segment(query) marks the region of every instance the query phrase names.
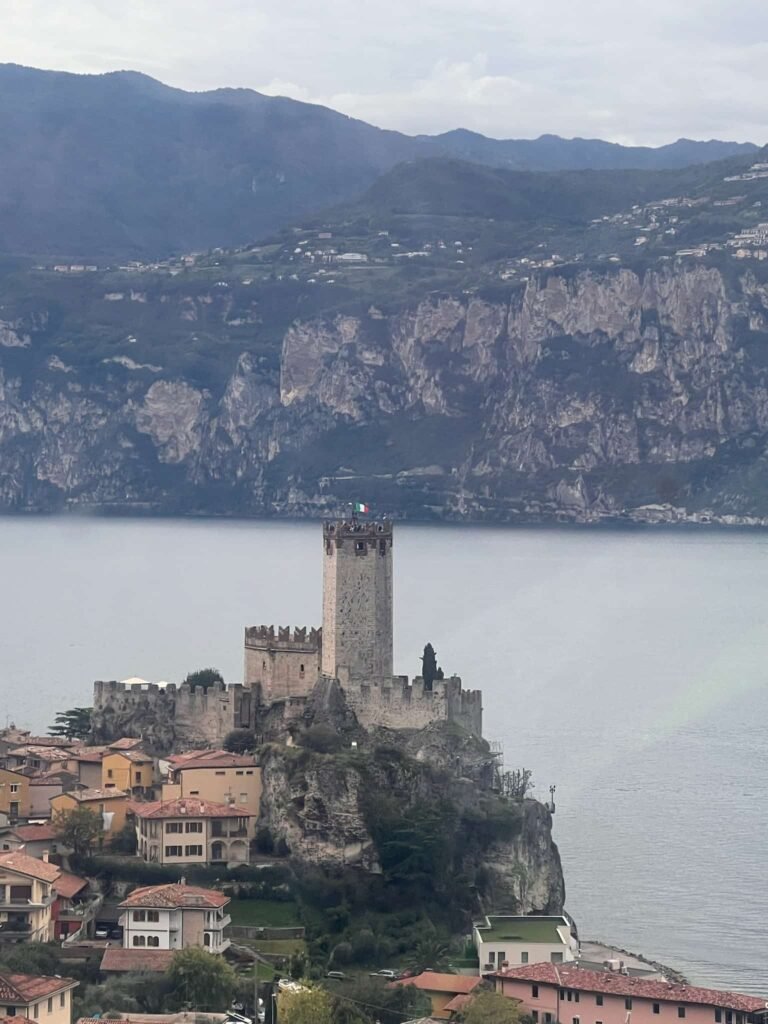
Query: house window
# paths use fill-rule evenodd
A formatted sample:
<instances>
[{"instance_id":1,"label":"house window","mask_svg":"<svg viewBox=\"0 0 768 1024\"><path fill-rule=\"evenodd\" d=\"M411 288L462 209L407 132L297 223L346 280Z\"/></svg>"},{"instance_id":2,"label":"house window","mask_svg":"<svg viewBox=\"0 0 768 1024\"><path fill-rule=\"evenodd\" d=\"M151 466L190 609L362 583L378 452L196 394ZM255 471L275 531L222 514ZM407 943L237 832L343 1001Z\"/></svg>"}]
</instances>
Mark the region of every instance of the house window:
<instances>
[{"instance_id":1,"label":"house window","mask_svg":"<svg viewBox=\"0 0 768 1024\"><path fill-rule=\"evenodd\" d=\"M165 830L166 834L175 833L181 833L183 829L183 822L167 822L165 826Z\"/></svg>"},{"instance_id":2,"label":"house window","mask_svg":"<svg viewBox=\"0 0 768 1024\"><path fill-rule=\"evenodd\" d=\"M200 821L193 821L191 822L185 822L185 833L203 833L203 823Z\"/></svg>"},{"instance_id":3,"label":"house window","mask_svg":"<svg viewBox=\"0 0 768 1024\"><path fill-rule=\"evenodd\" d=\"M210 935L208 932L204 933L203 941L203 945L206 946L210 946L211 942Z\"/></svg>"},{"instance_id":4,"label":"house window","mask_svg":"<svg viewBox=\"0 0 768 1024\"><path fill-rule=\"evenodd\" d=\"M53 1001L52 997L47 999L47 1012L50 1013L53 1011Z\"/></svg>"},{"instance_id":5,"label":"house window","mask_svg":"<svg viewBox=\"0 0 768 1024\"><path fill-rule=\"evenodd\" d=\"M528 964L529 960L529 955L527 951L521 951L521 964Z\"/></svg>"},{"instance_id":6,"label":"house window","mask_svg":"<svg viewBox=\"0 0 768 1024\"><path fill-rule=\"evenodd\" d=\"M33 1009L33 1017L36 1019L40 1018L39 1017L39 1003L35 1003Z\"/></svg>"},{"instance_id":7,"label":"house window","mask_svg":"<svg viewBox=\"0 0 768 1024\"><path fill-rule=\"evenodd\" d=\"M539 1016L539 1012L535 1010L534 1010L532 1011L531 1012L531 1018L534 1023L534 1024L538 1024Z\"/></svg>"},{"instance_id":8,"label":"house window","mask_svg":"<svg viewBox=\"0 0 768 1024\"><path fill-rule=\"evenodd\" d=\"M142 922L146 921L146 910L135 910L133 913L133 922Z\"/></svg>"},{"instance_id":9,"label":"house window","mask_svg":"<svg viewBox=\"0 0 768 1024\"><path fill-rule=\"evenodd\" d=\"M574 998L575 1002L579 1002L580 1000L580 994L578 991L574 993Z\"/></svg>"},{"instance_id":10,"label":"house window","mask_svg":"<svg viewBox=\"0 0 768 1024\"><path fill-rule=\"evenodd\" d=\"M113 771L112 769L108 769L107 772L107 777L109 778L113 778Z\"/></svg>"},{"instance_id":11,"label":"house window","mask_svg":"<svg viewBox=\"0 0 768 1024\"><path fill-rule=\"evenodd\" d=\"M241 770L239 770L235 772L237 776L241 776L245 773Z\"/></svg>"},{"instance_id":12,"label":"house window","mask_svg":"<svg viewBox=\"0 0 768 1024\"><path fill-rule=\"evenodd\" d=\"M553 952L551 955L551 963L563 963L563 952Z\"/></svg>"},{"instance_id":13,"label":"house window","mask_svg":"<svg viewBox=\"0 0 768 1024\"><path fill-rule=\"evenodd\" d=\"M142 779L142 775L141 771L137 771L136 774L136 779L137 783L140 783Z\"/></svg>"},{"instance_id":14,"label":"house window","mask_svg":"<svg viewBox=\"0 0 768 1024\"><path fill-rule=\"evenodd\" d=\"M597 1007L598 1006L602 1006L604 1001L603 996L603 994L596 994L595 998Z\"/></svg>"},{"instance_id":15,"label":"house window","mask_svg":"<svg viewBox=\"0 0 768 1024\"><path fill-rule=\"evenodd\" d=\"M498 952L497 957L497 962L499 966L507 959L506 955L506 951L503 950ZM240 824L240 822L237 823Z\"/></svg>"},{"instance_id":16,"label":"house window","mask_svg":"<svg viewBox=\"0 0 768 1024\"><path fill-rule=\"evenodd\" d=\"M723 1015L722 1014L722 1009L716 1008L714 1012L714 1016L715 1024L722 1024Z\"/></svg>"},{"instance_id":17,"label":"house window","mask_svg":"<svg viewBox=\"0 0 768 1024\"><path fill-rule=\"evenodd\" d=\"M66 1004L66 994L62 992L60 995L60 1008L64 1008Z\"/></svg>"},{"instance_id":18,"label":"house window","mask_svg":"<svg viewBox=\"0 0 768 1024\"><path fill-rule=\"evenodd\" d=\"M247 770L246 773L247 776L252 776L253 774L253 770Z\"/></svg>"},{"instance_id":19,"label":"house window","mask_svg":"<svg viewBox=\"0 0 768 1024\"><path fill-rule=\"evenodd\" d=\"M657 1014L656 1015L660 1014L660 1005L657 1001L653 1005L653 1014Z\"/></svg>"},{"instance_id":20,"label":"house window","mask_svg":"<svg viewBox=\"0 0 768 1024\"><path fill-rule=\"evenodd\" d=\"M580 1019L578 1016L572 1018L572 1024L580 1024Z\"/></svg>"},{"instance_id":21,"label":"house window","mask_svg":"<svg viewBox=\"0 0 768 1024\"><path fill-rule=\"evenodd\" d=\"M165 857L180 857L182 854L182 847L177 845L172 846L165 846Z\"/></svg>"},{"instance_id":22,"label":"house window","mask_svg":"<svg viewBox=\"0 0 768 1024\"><path fill-rule=\"evenodd\" d=\"M6 1016L15 1016L17 1011L16 1007L14 1006L9 1006L7 1007L6 1008Z\"/></svg>"},{"instance_id":23,"label":"house window","mask_svg":"<svg viewBox=\"0 0 768 1024\"><path fill-rule=\"evenodd\" d=\"M219 776L223 776L227 773L226 772L222 770L223 771L215 771L215 775Z\"/></svg>"},{"instance_id":24,"label":"house window","mask_svg":"<svg viewBox=\"0 0 768 1024\"><path fill-rule=\"evenodd\" d=\"M552 1015L550 1012L546 1012L544 1018L545 1024L552 1024Z\"/></svg>"},{"instance_id":25,"label":"house window","mask_svg":"<svg viewBox=\"0 0 768 1024\"><path fill-rule=\"evenodd\" d=\"M155 923L159 922L159 910L148 910L147 913L147 918L146 918L148 922L155 922Z\"/></svg>"},{"instance_id":26,"label":"house window","mask_svg":"<svg viewBox=\"0 0 768 1024\"><path fill-rule=\"evenodd\" d=\"M135 947L142 947L146 945L146 937L143 935L134 935L132 941L132 945Z\"/></svg>"},{"instance_id":27,"label":"house window","mask_svg":"<svg viewBox=\"0 0 768 1024\"><path fill-rule=\"evenodd\" d=\"M727 1009L725 1016L725 1018L726 1024L732 1024L733 1019L733 1015L732 1011L728 1010Z\"/></svg>"},{"instance_id":28,"label":"house window","mask_svg":"<svg viewBox=\"0 0 768 1024\"><path fill-rule=\"evenodd\" d=\"M686 1017L686 1008L683 1006L678 1006L677 1014L678 1018L682 1019Z\"/></svg>"},{"instance_id":29,"label":"house window","mask_svg":"<svg viewBox=\"0 0 768 1024\"><path fill-rule=\"evenodd\" d=\"M532 998L538 998L539 996L539 986L533 983L532 988Z\"/></svg>"},{"instance_id":30,"label":"house window","mask_svg":"<svg viewBox=\"0 0 768 1024\"><path fill-rule=\"evenodd\" d=\"M240 793L239 798L241 804L246 804L248 801L248 797L247 793Z\"/></svg>"},{"instance_id":31,"label":"house window","mask_svg":"<svg viewBox=\"0 0 768 1024\"><path fill-rule=\"evenodd\" d=\"M631 1010L632 1008L632 999L630 998L625 998L625 1009L627 1010Z\"/></svg>"},{"instance_id":32,"label":"house window","mask_svg":"<svg viewBox=\"0 0 768 1024\"><path fill-rule=\"evenodd\" d=\"M185 856L202 856L202 845L187 845L185 848Z\"/></svg>"},{"instance_id":33,"label":"house window","mask_svg":"<svg viewBox=\"0 0 768 1024\"><path fill-rule=\"evenodd\" d=\"M190 790L190 795L193 796L199 796L199 790Z\"/></svg>"},{"instance_id":34,"label":"house window","mask_svg":"<svg viewBox=\"0 0 768 1024\"><path fill-rule=\"evenodd\" d=\"M19 792L20 786L19 784L10 784L10 793L12 794L16 794Z\"/></svg>"},{"instance_id":35,"label":"house window","mask_svg":"<svg viewBox=\"0 0 768 1024\"><path fill-rule=\"evenodd\" d=\"M151 947L159 947L160 939L159 941L159 936L147 936L147 945Z\"/></svg>"}]
</instances>

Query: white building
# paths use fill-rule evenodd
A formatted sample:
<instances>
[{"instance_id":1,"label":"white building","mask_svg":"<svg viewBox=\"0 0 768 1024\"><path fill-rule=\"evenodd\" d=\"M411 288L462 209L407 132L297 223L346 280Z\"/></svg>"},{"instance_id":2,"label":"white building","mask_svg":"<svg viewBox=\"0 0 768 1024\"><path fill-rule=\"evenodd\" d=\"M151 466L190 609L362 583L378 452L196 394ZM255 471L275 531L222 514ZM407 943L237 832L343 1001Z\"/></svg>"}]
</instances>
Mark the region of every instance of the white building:
<instances>
[{"instance_id":1,"label":"white building","mask_svg":"<svg viewBox=\"0 0 768 1024\"><path fill-rule=\"evenodd\" d=\"M570 924L564 916L535 916L489 915L473 925L473 939L478 955L481 974L493 972L503 965L515 966L545 962L560 963L574 961L578 955L578 941L572 933Z\"/></svg>"},{"instance_id":2,"label":"white building","mask_svg":"<svg viewBox=\"0 0 768 1024\"><path fill-rule=\"evenodd\" d=\"M219 891L186 885L182 882L141 888L134 891L119 905L122 912L119 922L123 929L123 949L144 949L176 950L193 946L198 946L218 955L229 947L230 941L225 930L232 921L225 908L231 899Z\"/></svg>"}]
</instances>

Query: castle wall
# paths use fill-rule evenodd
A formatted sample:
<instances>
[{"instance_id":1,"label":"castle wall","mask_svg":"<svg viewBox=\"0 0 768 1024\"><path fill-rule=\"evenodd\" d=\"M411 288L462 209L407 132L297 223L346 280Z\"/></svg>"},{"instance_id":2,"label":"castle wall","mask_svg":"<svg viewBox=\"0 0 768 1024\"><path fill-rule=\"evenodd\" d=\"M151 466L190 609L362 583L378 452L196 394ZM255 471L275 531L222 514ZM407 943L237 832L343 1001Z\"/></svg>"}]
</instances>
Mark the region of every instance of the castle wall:
<instances>
[{"instance_id":1,"label":"castle wall","mask_svg":"<svg viewBox=\"0 0 768 1024\"><path fill-rule=\"evenodd\" d=\"M244 679L246 686L261 684L262 693L267 701L282 699L287 697L308 695L317 681L320 667L322 639L320 629L302 627L292 630L288 627L259 626L245 629L245 652Z\"/></svg>"},{"instance_id":2,"label":"castle wall","mask_svg":"<svg viewBox=\"0 0 768 1024\"><path fill-rule=\"evenodd\" d=\"M423 679L417 677L410 684L407 677L393 677L389 686L358 685L347 677L340 680L347 705L354 711L360 725L367 729L374 727L384 727L394 729L421 729L435 722L454 722L478 737L482 737L482 691L463 691L460 677L434 681L432 691L425 689Z\"/></svg>"},{"instance_id":3,"label":"castle wall","mask_svg":"<svg viewBox=\"0 0 768 1024\"><path fill-rule=\"evenodd\" d=\"M220 746L228 733L236 728L253 726L252 694L239 683L226 686L216 683L205 691L199 687L192 689L186 684L160 687L155 684L136 684L128 686L116 681L96 681L94 685L94 706L92 722L93 739L97 742L110 742L124 735L142 736L149 752L160 754L193 747Z\"/></svg>"},{"instance_id":4,"label":"castle wall","mask_svg":"<svg viewBox=\"0 0 768 1024\"><path fill-rule=\"evenodd\" d=\"M393 665L392 523L387 522L334 522L324 524L323 646L321 666L325 675L339 677L344 674L355 681L372 684L381 683L392 678Z\"/></svg>"}]
</instances>

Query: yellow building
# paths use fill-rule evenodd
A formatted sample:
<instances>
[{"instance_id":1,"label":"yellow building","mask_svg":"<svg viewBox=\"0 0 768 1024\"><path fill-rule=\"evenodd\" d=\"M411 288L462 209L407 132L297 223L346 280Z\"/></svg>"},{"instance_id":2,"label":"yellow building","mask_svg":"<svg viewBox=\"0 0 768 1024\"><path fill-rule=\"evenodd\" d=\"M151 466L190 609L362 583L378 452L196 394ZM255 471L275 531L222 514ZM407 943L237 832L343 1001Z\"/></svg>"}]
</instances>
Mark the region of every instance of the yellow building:
<instances>
[{"instance_id":1,"label":"yellow building","mask_svg":"<svg viewBox=\"0 0 768 1024\"><path fill-rule=\"evenodd\" d=\"M116 789L136 795L151 795L154 778L154 762L151 756L140 750L123 750L121 751L110 751L105 754L101 763L101 788L105 790Z\"/></svg>"},{"instance_id":2,"label":"yellow building","mask_svg":"<svg viewBox=\"0 0 768 1024\"><path fill-rule=\"evenodd\" d=\"M54 937L51 908L56 896L52 883L61 874L60 869L46 860L38 860L21 851L13 851L0 854L0 937L12 941L50 942Z\"/></svg>"},{"instance_id":3,"label":"yellow building","mask_svg":"<svg viewBox=\"0 0 768 1024\"><path fill-rule=\"evenodd\" d=\"M128 799L124 791L112 790L103 790L88 789L63 793L51 799L51 807L54 820L57 813L62 812L67 812L83 807L103 817L104 825L104 839L110 839L125 826L128 806Z\"/></svg>"},{"instance_id":4,"label":"yellow building","mask_svg":"<svg viewBox=\"0 0 768 1024\"><path fill-rule=\"evenodd\" d=\"M12 823L21 818L29 817L30 811L29 779L25 776L13 771L0 767L0 813L4 813Z\"/></svg>"},{"instance_id":5,"label":"yellow building","mask_svg":"<svg viewBox=\"0 0 768 1024\"><path fill-rule=\"evenodd\" d=\"M61 977L50 977L21 974L0 974L0 1016L32 1019L42 1024L71 1024L72 1016L72 992L79 983L73 979Z\"/></svg>"},{"instance_id":6,"label":"yellow building","mask_svg":"<svg viewBox=\"0 0 768 1024\"><path fill-rule=\"evenodd\" d=\"M231 864L248 863L255 819L249 812L234 805L215 803L193 797L134 805L136 823L138 854L149 862L170 865L193 864Z\"/></svg>"},{"instance_id":7,"label":"yellow building","mask_svg":"<svg viewBox=\"0 0 768 1024\"><path fill-rule=\"evenodd\" d=\"M466 976L426 971L419 975L403 979L395 984L413 986L423 992L431 999L431 1017L438 1019L450 1019L456 1010L460 1010L483 979L478 976Z\"/></svg>"},{"instance_id":8,"label":"yellow building","mask_svg":"<svg viewBox=\"0 0 768 1024\"><path fill-rule=\"evenodd\" d=\"M214 803L229 804L259 816L262 787L261 769L253 756L233 754L224 750L207 750L178 755L169 759L169 781L163 785L162 796L163 801L189 797L195 797Z\"/></svg>"}]
</instances>

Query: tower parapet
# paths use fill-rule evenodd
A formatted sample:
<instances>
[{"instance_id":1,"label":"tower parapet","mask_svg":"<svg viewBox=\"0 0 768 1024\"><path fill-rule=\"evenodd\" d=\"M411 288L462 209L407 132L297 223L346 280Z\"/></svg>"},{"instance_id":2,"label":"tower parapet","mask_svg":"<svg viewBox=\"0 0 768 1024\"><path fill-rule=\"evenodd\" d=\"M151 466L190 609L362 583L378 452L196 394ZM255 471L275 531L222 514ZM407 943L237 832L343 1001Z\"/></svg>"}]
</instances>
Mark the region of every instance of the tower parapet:
<instances>
[{"instance_id":1,"label":"tower parapet","mask_svg":"<svg viewBox=\"0 0 768 1024\"><path fill-rule=\"evenodd\" d=\"M464 690L459 676L434 681L431 688L426 687L423 678L417 677L411 681L405 676L394 676L387 685L358 685L351 681L341 680L344 697L349 708L354 711L358 721L364 728L383 727L394 729L420 729L437 722L454 722L476 737L482 737L482 692L478 690Z\"/></svg>"},{"instance_id":2,"label":"tower parapet","mask_svg":"<svg viewBox=\"0 0 768 1024\"><path fill-rule=\"evenodd\" d=\"M254 687L260 685L263 696L268 701L294 696L306 696L312 689L318 678L322 645L322 631L314 627L279 627L261 625L246 628L244 648L245 657L244 678L246 686Z\"/></svg>"},{"instance_id":3,"label":"tower parapet","mask_svg":"<svg viewBox=\"0 0 768 1024\"><path fill-rule=\"evenodd\" d=\"M383 684L393 677L393 573L392 568L393 526L391 521L382 519L362 522L353 519L324 522L323 624L322 673L328 676L348 679L360 684Z\"/></svg>"}]
</instances>

